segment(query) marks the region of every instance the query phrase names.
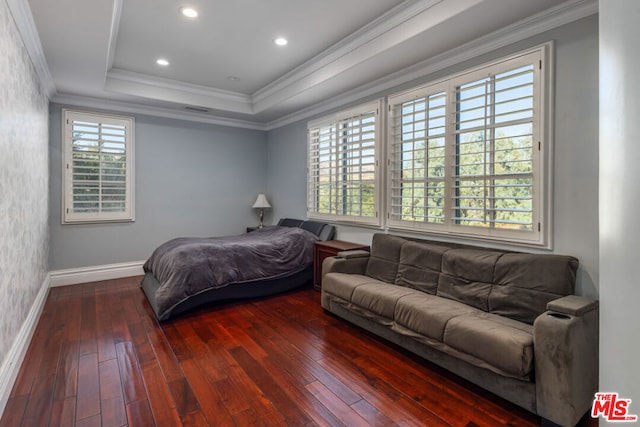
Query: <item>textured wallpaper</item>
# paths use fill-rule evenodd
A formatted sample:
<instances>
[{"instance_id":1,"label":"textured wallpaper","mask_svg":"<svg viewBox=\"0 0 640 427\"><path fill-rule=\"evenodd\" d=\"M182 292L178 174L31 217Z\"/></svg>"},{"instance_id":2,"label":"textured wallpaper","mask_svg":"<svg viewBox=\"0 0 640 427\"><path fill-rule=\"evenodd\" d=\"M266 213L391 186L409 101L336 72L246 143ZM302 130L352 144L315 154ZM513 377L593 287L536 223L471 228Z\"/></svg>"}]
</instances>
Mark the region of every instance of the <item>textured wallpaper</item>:
<instances>
[{"instance_id":1,"label":"textured wallpaper","mask_svg":"<svg viewBox=\"0 0 640 427\"><path fill-rule=\"evenodd\" d=\"M48 266L48 101L40 85L39 80L16 27L5 0L0 0L0 364L4 361L46 277Z\"/></svg>"}]
</instances>

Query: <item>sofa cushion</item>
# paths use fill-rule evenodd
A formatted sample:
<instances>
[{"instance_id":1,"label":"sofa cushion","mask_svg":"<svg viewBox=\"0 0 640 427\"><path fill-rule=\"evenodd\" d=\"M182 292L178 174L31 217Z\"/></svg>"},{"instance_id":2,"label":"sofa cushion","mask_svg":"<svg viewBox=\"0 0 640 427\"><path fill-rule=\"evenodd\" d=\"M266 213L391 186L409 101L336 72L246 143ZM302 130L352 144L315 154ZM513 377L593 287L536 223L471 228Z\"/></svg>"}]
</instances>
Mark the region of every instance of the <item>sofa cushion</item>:
<instances>
[{"instance_id":1,"label":"sofa cushion","mask_svg":"<svg viewBox=\"0 0 640 427\"><path fill-rule=\"evenodd\" d=\"M486 250L466 249L451 249L442 255L442 273L439 279L437 295L458 301L467 304L484 311L489 311L489 296L492 289L495 264L503 253Z\"/></svg>"},{"instance_id":2,"label":"sofa cushion","mask_svg":"<svg viewBox=\"0 0 640 427\"><path fill-rule=\"evenodd\" d=\"M387 283L380 282L374 283L366 283L356 287L351 298L352 303L362 308L393 321L397 303L400 298L417 291Z\"/></svg>"},{"instance_id":3,"label":"sofa cushion","mask_svg":"<svg viewBox=\"0 0 640 427\"><path fill-rule=\"evenodd\" d=\"M351 301L352 296L354 289L363 284L374 282L376 280L364 275L341 273L333 272L325 275L322 281L322 290L343 299L347 301Z\"/></svg>"},{"instance_id":4,"label":"sofa cushion","mask_svg":"<svg viewBox=\"0 0 640 427\"><path fill-rule=\"evenodd\" d=\"M378 233L373 236L370 256L366 271L366 275L381 281L388 283L394 283L396 277L402 244L406 242L405 239L395 236Z\"/></svg>"},{"instance_id":5,"label":"sofa cushion","mask_svg":"<svg viewBox=\"0 0 640 427\"><path fill-rule=\"evenodd\" d=\"M491 283L494 278L494 269L496 263L503 253L495 251L479 249L452 249L443 254L442 265L442 272L449 275L457 276L470 282L473 281Z\"/></svg>"},{"instance_id":6,"label":"sofa cushion","mask_svg":"<svg viewBox=\"0 0 640 427\"><path fill-rule=\"evenodd\" d=\"M506 253L497 262L495 266L495 286L489 297L488 303L490 312L532 324L536 317L545 311L548 302L563 296L573 294L578 261L574 257L555 255Z\"/></svg>"},{"instance_id":7,"label":"sofa cushion","mask_svg":"<svg viewBox=\"0 0 640 427\"><path fill-rule=\"evenodd\" d=\"M432 294L436 294L442 263L442 256L449 248L442 246L417 242L408 241L402 245L397 274L395 280L395 284L420 290Z\"/></svg>"},{"instance_id":8,"label":"sofa cushion","mask_svg":"<svg viewBox=\"0 0 640 427\"><path fill-rule=\"evenodd\" d=\"M411 293L404 296L398 300L395 312L395 319L396 323L425 336L436 340L442 342L446 324L453 318L457 316L478 312L478 310L464 304L418 291Z\"/></svg>"},{"instance_id":9,"label":"sofa cushion","mask_svg":"<svg viewBox=\"0 0 640 427\"><path fill-rule=\"evenodd\" d=\"M454 317L446 325L444 335L444 343L464 353L474 356L500 371L517 378L527 377L533 369L533 326L489 313L470 313Z\"/></svg>"}]
</instances>

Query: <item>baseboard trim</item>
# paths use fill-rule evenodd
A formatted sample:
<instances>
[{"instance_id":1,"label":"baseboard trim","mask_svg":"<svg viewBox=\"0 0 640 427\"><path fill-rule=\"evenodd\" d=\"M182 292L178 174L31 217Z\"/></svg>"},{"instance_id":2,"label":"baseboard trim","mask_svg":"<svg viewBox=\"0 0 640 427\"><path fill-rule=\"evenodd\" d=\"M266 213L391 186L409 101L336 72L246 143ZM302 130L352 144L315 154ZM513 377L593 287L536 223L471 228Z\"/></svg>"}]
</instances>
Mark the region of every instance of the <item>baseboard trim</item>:
<instances>
[{"instance_id":1,"label":"baseboard trim","mask_svg":"<svg viewBox=\"0 0 640 427\"><path fill-rule=\"evenodd\" d=\"M48 293L50 286L50 274L47 274L26 318L21 327L0 369L0 417L3 413L8 402L14 384L16 380L21 366L34 333L37 324L40 318Z\"/></svg>"},{"instance_id":2,"label":"baseboard trim","mask_svg":"<svg viewBox=\"0 0 640 427\"><path fill-rule=\"evenodd\" d=\"M142 275L143 271L142 267L145 261L132 262L94 266L50 271L51 279L51 287L56 287L106 280Z\"/></svg>"}]
</instances>

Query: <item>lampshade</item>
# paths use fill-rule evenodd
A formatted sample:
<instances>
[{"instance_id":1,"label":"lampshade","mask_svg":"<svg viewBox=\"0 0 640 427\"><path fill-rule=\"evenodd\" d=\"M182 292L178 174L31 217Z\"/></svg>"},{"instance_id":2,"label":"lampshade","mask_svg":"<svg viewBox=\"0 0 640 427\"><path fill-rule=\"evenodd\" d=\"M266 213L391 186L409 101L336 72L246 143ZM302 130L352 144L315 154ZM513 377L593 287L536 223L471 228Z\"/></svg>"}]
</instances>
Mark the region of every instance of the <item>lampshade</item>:
<instances>
[{"instance_id":1,"label":"lampshade","mask_svg":"<svg viewBox=\"0 0 640 427\"><path fill-rule=\"evenodd\" d=\"M255 202L252 207L253 208L271 208L271 206L267 200L265 195L261 193L257 196L257 198Z\"/></svg>"}]
</instances>

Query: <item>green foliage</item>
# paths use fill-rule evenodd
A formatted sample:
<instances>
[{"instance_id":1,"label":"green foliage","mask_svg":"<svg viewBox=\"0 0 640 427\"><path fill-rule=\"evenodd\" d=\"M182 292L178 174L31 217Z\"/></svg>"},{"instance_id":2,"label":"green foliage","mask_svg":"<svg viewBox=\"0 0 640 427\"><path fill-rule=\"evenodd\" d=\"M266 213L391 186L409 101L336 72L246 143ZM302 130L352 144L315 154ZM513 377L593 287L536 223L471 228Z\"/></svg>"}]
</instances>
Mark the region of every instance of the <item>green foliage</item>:
<instances>
[{"instance_id":1,"label":"green foliage","mask_svg":"<svg viewBox=\"0 0 640 427\"><path fill-rule=\"evenodd\" d=\"M459 133L456 148L454 167L453 210L453 220L460 225L528 230L532 230L533 148L530 124L507 126L494 130L495 138L480 131ZM445 168L445 158L444 137L402 143L400 167L401 173L401 188L394 204L401 206L400 218L404 220L434 223L445 223L445 188L444 184Z\"/></svg>"},{"instance_id":2,"label":"green foliage","mask_svg":"<svg viewBox=\"0 0 640 427\"><path fill-rule=\"evenodd\" d=\"M120 212L125 210L126 190L126 157L124 144L117 141L100 141L95 134L75 132L73 142L72 165L73 181L73 204L75 212Z\"/></svg>"}]
</instances>

